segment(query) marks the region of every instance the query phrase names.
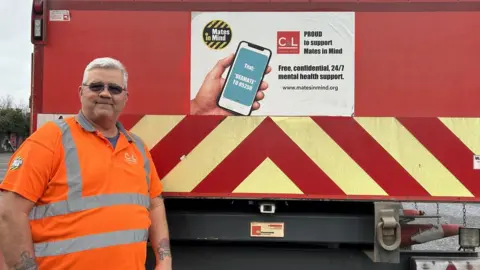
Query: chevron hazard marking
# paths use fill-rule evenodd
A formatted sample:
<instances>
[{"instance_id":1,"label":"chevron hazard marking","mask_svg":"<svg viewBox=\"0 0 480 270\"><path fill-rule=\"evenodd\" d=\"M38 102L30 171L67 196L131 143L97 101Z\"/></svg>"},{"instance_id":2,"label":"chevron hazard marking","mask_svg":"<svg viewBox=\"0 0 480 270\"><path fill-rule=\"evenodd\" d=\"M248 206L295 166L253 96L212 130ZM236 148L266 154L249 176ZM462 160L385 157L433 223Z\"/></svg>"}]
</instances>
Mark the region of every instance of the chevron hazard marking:
<instances>
[{"instance_id":1,"label":"chevron hazard marking","mask_svg":"<svg viewBox=\"0 0 480 270\"><path fill-rule=\"evenodd\" d=\"M442 123L463 142L472 152L476 154L480 154L480 118L439 118Z\"/></svg>"},{"instance_id":2,"label":"chevron hazard marking","mask_svg":"<svg viewBox=\"0 0 480 270\"><path fill-rule=\"evenodd\" d=\"M140 136L148 148L150 150L184 118L184 116L174 116L152 115L146 115L131 128L130 131L138 136Z\"/></svg>"},{"instance_id":3,"label":"chevron hazard marking","mask_svg":"<svg viewBox=\"0 0 480 270\"><path fill-rule=\"evenodd\" d=\"M295 143L291 140L271 118L267 118L244 140L197 186L190 192L197 193L231 193L268 157L287 177L293 181L298 188L306 195L315 194L325 196L346 195Z\"/></svg>"},{"instance_id":4,"label":"chevron hazard marking","mask_svg":"<svg viewBox=\"0 0 480 270\"><path fill-rule=\"evenodd\" d=\"M351 157L331 138L310 118L271 117L276 123L305 153L348 195L388 195Z\"/></svg>"},{"instance_id":5,"label":"chevron hazard marking","mask_svg":"<svg viewBox=\"0 0 480 270\"><path fill-rule=\"evenodd\" d=\"M228 155L266 118L264 117L229 117L224 120L206 137L180 162L163 178L163 183L165 192L190 192L196 186Z\"/></svg>"},{"instance_id":6,"label":"chevron hazard marking","mask_svg":"<svg viewBox=\"0 0 480 270\"><path fill-rule=\"evenodd\" d=\"M421 143L458 179L459 179L466 188L476 197L480 196L480 170L473 170L472 163L473 152L452 132L437 118L429 117L412 117L398 118L397 116L398 121Z\"/></svg>"},{"instance_id":7,"label":"chevron hazard marking","mask_svg":"<svg viewBox=\"0 0 480 270\"><path fill-rule=\"evenodd\" d=\"M369 175L391 196L430 196L426 190L380 145L361 126L351 117L312 117L313 120L365 171Z\"/></svg>"},{"instance_id":8,"label":"chevron hazard marking","mask_svg":"<svg viewBox=\"0 0 480 270\"><path fill-rule=\"evenodd\" d=\"M474 197L450 171L445 168L408 130L400 124L397 119L389 117L381 117L377 118L363 117L365 118L354 118L377 142L381 144L386 151L394 158L433 196L455 196Z\"/></svg>"},{"instance_id":9,"label":"chevron hazard marking","mask_svg":"<svg viewBox=\"0 0 480 270\"><path fill-rule=\"evenodd\" d=\"M215 129L220 122L222 122L225 116L194 116L190 115L185 117L160 141L150 151L153 158L161 161L156 163L156 168L160 178L163 179L180 161L182 156L186 155L192 151L209 133Z\"/></svg>"},{"instance_id":10,"label":"chevron hazard marking","mask_svg":"<svg viewBox=\"0 0 480 270\"><path fill-rule=\"evenodd\" d=\"M119 120L125 129L126 129L130 131L132 127L136 125L145 115L137 114L122 114L124 115L120 115Z\"/></svg>"},{"instance_id":11,"label":"chevron hazard marking","mask_svg":"<svg viewBox=\"0 0 480 270\"><path fill-rule=\"evenodd\" d=\"M267 158L232 192L234 193L262 193L267 194L271 193L276 194L304 194L277 166L273 161Z\"/></svg>"}]
</instances>

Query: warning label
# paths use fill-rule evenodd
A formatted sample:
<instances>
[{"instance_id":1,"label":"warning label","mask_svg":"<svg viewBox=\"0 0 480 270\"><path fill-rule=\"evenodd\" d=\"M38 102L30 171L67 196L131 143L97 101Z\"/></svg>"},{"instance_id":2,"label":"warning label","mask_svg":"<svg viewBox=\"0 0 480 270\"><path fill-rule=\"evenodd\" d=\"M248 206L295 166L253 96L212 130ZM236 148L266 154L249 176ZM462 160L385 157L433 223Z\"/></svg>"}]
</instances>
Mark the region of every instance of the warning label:
<instances>
[{"instance_id":1,"label":"warning label","mask_svg":"<svg viewBox=\"0 0 480 270\"><path fill-rule=\"evenodd\" d=\"M219 50L224 49L230 42L232 38L232 31L230 26L225 22L221 20L213 20L206 24L203 30L203 40L206 46L212 49Z\"/></svg>"},{"instance_id":2,"label":"warning label","mask_svg":"<svg viewBox=\"0 0 480 270\"><path fill-rule=\"evenodd\" d=\"M69 10L50 10L50 12L49 17L50 21L70 21L70 14Z\"/></svg>"},{"instance_id":3,"label":"warning label","mask_svg":"<svg viewBox=\"0 0 480 270\"><path fill-rule=\"evenodd\" d=\"M473 158L473 169L476 170L480 170L480 155L474 155Z\"/></svg>"},{"instance_id":4,"label":"warning label","mask_svg":"<svg viewBox=\"0 0 480 270\"><path fill-rule=\"evenodd\" d=\"M251 222L251 237L284 237L284 223L277 223L255 222Z\"/></svg>"}]
</instances>

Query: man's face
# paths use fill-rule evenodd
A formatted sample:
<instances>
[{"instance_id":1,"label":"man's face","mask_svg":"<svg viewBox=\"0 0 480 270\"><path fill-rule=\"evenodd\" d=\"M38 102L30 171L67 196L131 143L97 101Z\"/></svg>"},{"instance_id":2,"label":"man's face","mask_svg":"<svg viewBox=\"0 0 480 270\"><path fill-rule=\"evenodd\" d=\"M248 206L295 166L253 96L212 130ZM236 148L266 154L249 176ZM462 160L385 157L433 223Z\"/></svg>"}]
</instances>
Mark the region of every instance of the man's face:
<instances>
[{"instance_id":1,"label":"man's face","mask_svg":"<svg viewBox=\"0 0 480 270\"><path fill-rule=\"evenodd\" d=\"M92 120L109 118L115 121L125 106L127 99L127 91L122 91L119 93L112 93L107 90L108 86L119 88L124 88L123 76L121 70L111 69L93 69L88 74L88 78L86 82L86 86L81 86L79 92L83 110ZM103 84L105 87L101 88Z\"/></svg>"}]
</instances>

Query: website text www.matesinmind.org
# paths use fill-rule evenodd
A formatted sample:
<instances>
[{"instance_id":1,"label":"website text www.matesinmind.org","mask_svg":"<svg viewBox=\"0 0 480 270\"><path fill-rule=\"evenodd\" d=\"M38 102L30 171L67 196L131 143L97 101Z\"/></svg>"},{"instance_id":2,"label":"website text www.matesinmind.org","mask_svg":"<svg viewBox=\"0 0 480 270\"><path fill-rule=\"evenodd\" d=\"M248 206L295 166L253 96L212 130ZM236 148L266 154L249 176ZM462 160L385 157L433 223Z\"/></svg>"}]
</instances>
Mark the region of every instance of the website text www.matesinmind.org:
<instances>
[{"instance_id":1,"label":"website text www.matesinmind.org","mask_svg":"<svg viewBox=\"0 0 480 270\"><path fill-rule=\"evenodd\" d=\"M333 91L338 91L338 86L323 85L317 86L319 85L313 86L315 85L299 85L297 86L282 86L282 89L285 90L314 90Z\"/></svg>"}]
</instances>

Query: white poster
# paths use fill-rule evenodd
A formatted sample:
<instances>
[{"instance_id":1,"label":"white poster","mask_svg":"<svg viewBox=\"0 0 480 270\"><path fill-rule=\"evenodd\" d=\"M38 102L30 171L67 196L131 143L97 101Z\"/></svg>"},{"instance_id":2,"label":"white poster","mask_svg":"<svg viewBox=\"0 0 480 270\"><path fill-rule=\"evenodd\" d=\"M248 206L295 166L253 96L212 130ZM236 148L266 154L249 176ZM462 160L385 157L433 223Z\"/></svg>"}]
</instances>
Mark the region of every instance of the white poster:
<instances>
[{"instance_id":1,"label":"white poster","mask_svg":"<svg viewBox=\"0 0 480 270\"><path fill-rule=\"evenodd\" d=\"M191 26L191 97L192 101L191 114L208 114L280 116L351 116L354 112L355 18L354 12L193 12ZM231 78L224 82L233 63L234 70L231 74ZM267 63L270 71L262 79ZM236 55L237 59L233 55L239 49L243 49ZM223 79L219 79L218 73L222 74ZM231 86L224 88L224 83Z\"/></svg>"}]
</instances>

